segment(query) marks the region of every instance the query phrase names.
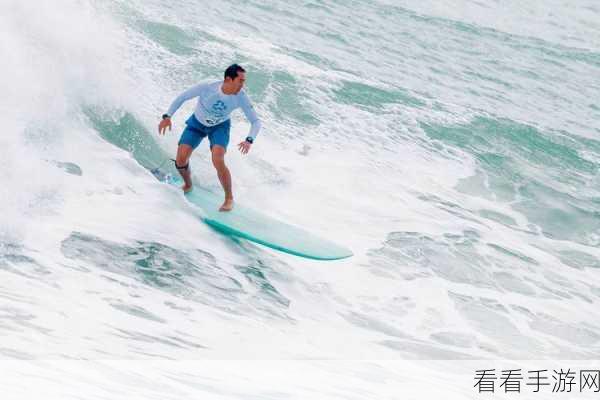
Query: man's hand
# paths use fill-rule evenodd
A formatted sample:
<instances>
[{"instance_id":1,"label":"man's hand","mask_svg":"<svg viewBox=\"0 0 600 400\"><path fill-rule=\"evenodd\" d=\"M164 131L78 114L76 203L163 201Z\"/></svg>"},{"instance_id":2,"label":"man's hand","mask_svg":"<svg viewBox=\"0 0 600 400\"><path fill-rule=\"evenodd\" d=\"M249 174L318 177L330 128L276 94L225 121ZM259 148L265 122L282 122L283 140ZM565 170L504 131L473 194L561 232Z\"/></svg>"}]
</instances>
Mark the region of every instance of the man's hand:
<instances>
[{"instance_id":1,"label":"man's hand","mask_svg":"<svg viewBox=\"0 0 600 400\"><path fill-rule=\"evenodd\" d=\"M159 134L165 134L167 127L169 128L169 131L171 131L172 124L171 123L171 119L169 118L166 118L162 119L158 126L159 132Z\"/></svg>"},{"instance_id":2,"label":"man's hand","mask_svg":"<svg viewBox=\"0 0 600 400\"><path fill-rule=\"evenodd\" d=\"M249 151L252 145L253 144L247 141L243 141L239 143L238 146L239 149L242 154L247 154Z\"/></svg>"}]
</instances>

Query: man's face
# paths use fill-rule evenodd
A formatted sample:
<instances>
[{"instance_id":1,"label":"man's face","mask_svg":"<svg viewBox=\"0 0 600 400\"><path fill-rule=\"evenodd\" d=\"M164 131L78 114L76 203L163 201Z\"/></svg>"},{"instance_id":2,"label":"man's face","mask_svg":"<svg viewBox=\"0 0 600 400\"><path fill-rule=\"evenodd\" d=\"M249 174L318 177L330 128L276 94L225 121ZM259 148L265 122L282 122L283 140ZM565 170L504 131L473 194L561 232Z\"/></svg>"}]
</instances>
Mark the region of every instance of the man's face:
<instances>
[{"instance_id":1,"label":"man's face","mask_svg":"<svg viewBox=\"0 0 600 400\"><path fill-rule=\"evenodd\" d=\"M245 81L245 72L238 72L238 76L234 79L232 81L233 87L236 94L243 88Z\"/></svg>"}]
</instances>

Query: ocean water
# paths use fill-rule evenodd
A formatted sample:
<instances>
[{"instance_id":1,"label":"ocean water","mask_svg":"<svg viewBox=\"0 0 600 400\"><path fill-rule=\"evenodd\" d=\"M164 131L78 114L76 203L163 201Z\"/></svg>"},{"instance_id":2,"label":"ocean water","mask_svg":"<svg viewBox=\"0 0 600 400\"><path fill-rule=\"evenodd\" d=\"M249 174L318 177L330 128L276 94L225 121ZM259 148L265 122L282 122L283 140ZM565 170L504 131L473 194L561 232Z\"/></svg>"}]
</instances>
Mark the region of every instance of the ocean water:
<instances>
[{"instance_id":1,"label":"ocean water","mask_svg":"<svg viewBox=\"0 0 600 400\"><path fill-rule=\"evenodd\" d=\"M3 0L0 16L0 102L3 130L0 140L0 358L7 360L123 359L132 360L337 360L348 385L368 379L364 394L339 392L321 398L385 398L370 365L359 360L466 360L499 359L542 360L592 360L600 358L600 174L600 6L592 0L530 2L481 0L423 1L232 1L225 4L201 1L71 0L28 2ZM247 92L264 125L250 154L242 156L234 146L249 129L241 111L234 115L227 162L232 173L236 200L350 247L355 257L335 262L308 261L215 233L198 219L198 214L176 189L158 183L147 169L168 165L194 101L187 102L175 116L173 130L163 137L156 134L159 117L178 93L201 80L221 78L224 67L236 61L247 69ZM193 155L191 166L196 184L220 190L206 142ZM210 398L245 398L244 390L218 394L214 386L199 387ZM280 391L255 398L297 398Z\"/></svg>"}]
</instances>

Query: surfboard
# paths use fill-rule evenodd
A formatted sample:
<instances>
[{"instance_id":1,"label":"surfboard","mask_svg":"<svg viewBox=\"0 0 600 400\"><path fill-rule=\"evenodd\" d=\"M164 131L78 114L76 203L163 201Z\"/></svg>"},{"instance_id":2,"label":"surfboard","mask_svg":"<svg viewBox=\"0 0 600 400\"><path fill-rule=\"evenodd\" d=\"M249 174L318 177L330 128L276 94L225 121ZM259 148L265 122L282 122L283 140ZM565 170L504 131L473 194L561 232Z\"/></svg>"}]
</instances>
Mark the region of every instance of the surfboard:
<instances>
[{"instance_id":1,"label":"surfboard","mask_svg":"<svg viewBox=\"0 0 600 400\"><path fill-rule=\"evenodd\" d=\"M185 198L192 204L201 209L203 214L201 217L204 222L218 231L228 235L245 239L285 253L316 260L336 260L350 257L354 254L345 247L327 239L320 237L301 228L276 219L260 212L236 203L232 211L226 212L217 211L223 200L222 196L196 185L192 191L185 194ZM180 177L169 174L158 168L150 170L159 181L176 186L181 188L182 182Z\"/></svg>"}]
</instances>

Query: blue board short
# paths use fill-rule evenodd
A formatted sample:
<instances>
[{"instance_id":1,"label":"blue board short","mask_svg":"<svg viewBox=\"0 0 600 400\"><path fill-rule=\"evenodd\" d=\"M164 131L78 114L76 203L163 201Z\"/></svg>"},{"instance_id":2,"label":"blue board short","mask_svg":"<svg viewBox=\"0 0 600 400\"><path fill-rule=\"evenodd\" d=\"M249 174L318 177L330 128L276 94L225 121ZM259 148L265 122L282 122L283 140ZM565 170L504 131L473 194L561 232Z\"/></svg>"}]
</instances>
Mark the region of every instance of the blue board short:
<instances>
[{"instance_id":1,"label":"blue board short","mask_svg":"<svg viewBox=\"0 0 600 400\"><path fill-rule=\"evenodd\" d=\"M193 113L186 122L186 127L183 132L179 141L178 144L186 144L190 146L194 149L200 144L204 137L208 136L211 150L214 145L219 145L226 149L228 145L230 136L230 121L229 119L217 125L210 127L204 125L197 120Z\"/></svg>"}]
</instances>

